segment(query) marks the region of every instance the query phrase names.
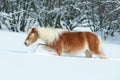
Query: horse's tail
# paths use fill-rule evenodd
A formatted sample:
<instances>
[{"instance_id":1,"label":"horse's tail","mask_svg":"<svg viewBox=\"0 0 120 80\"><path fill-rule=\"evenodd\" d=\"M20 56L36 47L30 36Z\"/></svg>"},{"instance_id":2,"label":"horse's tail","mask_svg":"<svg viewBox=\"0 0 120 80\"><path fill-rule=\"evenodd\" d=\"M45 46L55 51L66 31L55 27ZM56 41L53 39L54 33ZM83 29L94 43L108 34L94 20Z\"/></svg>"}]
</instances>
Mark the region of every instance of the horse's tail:
<instances>
[{"instance_id":1,"label":"horse's tail","mask_svg":"<svg viewBox=\"0 0 120 80\"><path fill-rule=\"evenodd\" d=\"M86 32L86 37L88 45L88 48L90 52L96 55L101 58L105 58L105 56L102 45L102 42L99 36L95 34L90 32Z\"/></svg>"}]
</instances>

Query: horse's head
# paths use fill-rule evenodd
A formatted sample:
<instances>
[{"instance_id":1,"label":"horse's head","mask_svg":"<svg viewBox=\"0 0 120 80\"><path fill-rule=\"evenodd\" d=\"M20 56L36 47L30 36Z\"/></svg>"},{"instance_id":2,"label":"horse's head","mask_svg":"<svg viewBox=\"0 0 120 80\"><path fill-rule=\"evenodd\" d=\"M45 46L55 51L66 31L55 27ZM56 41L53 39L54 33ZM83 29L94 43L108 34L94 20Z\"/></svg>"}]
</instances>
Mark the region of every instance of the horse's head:
<instances>
[{"instance_id":1,"label":"horse's head","mask_svg":"<svg viewBox=\"0 0 120 80\"><path fill-rule=\"evenodd\" d=\"M37 42L38 37L39 37L37 28L33 27L32 27L28 30L29 32L27 38L25 39L25 43L23 43L27 46L28 46L35 42L36 40Z\"/></svg>"}]
</instances>

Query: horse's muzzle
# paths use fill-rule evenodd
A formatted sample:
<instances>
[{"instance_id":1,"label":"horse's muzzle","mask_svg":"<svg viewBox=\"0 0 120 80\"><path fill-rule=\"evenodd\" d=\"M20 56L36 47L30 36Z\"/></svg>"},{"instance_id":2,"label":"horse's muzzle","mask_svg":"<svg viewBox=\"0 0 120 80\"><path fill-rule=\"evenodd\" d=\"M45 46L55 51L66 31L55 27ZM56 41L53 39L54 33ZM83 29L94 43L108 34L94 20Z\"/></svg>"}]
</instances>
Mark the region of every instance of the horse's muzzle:
<instances>
[{"instance_id":1,"label":"horse's muzzle","mask_svg":"<svg viewBox=\"0 0 120 80\"><path fill-rule=\"evenodd\" d=\"M30 46L25 42L23 43L27 46Z\"/></svg>"}]
</instances>

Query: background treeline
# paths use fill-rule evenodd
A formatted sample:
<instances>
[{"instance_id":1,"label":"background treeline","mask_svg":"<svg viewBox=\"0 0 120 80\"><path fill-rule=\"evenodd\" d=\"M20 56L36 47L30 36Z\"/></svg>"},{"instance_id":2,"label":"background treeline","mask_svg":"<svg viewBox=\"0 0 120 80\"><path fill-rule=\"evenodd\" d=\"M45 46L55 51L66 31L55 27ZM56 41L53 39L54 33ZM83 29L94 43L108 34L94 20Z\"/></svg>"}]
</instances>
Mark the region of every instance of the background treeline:
<instances>
[{"instance_id":1,"label":"background treeline","mask_svg":"<svg viewBox=\"0 0 120 80\"><path fill-rule=\"evenodd\" d=\"M74 30L74 28L79 27L88 27L94 32L100 32L103 34L104 38L107 38L109 36L113 36L117 33L118 34L120 34L120 1L118 0L0 0L0 29L7 30L5 29L9 30L19 32L23 31L24 32L32 25L44 27L46 26L50 26L56 28L62 28L66 29L70 31Z\"/></svg>"}]
</instances>

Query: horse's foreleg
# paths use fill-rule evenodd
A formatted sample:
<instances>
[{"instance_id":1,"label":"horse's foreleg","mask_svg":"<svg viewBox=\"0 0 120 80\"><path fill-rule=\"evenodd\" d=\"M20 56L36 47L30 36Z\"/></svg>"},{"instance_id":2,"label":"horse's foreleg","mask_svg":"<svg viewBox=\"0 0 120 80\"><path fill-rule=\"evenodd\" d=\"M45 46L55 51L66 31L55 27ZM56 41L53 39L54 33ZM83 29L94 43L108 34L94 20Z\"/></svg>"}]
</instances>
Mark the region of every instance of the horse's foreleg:
<instances>
[{"instance_id":1,"label":"horse's foreleg","mask_svg":"<svg viewBox=\"0 0 120 80\"><path fill-rule=\"evenodd\" d=\"M62 49L57 49L56 51L59 57L60 56L62 55Z\"/></svg>"},{"instance_id":2,"label":"horse's foreleg","mask_svg":"<svg viewBox=\"0 0 120 80\"><path fill-rule=\"evenodd\" d=\"M44 45L43 48L48 51L51 52L55 50L51 47L47 45Z\"/></svg>"},{"instance_id":3,"label":"horse's foreleg","mask_svg":"<svg viewBox=\"0 0 120 80\"><path fill-rule=\"evenodd\" d=\"M39 43L36 47L34 51L34 53L35 53L40 45L44 45L46 44Z\"/></svg>"}]
</instances>

